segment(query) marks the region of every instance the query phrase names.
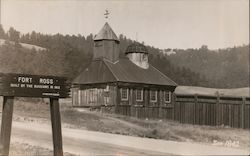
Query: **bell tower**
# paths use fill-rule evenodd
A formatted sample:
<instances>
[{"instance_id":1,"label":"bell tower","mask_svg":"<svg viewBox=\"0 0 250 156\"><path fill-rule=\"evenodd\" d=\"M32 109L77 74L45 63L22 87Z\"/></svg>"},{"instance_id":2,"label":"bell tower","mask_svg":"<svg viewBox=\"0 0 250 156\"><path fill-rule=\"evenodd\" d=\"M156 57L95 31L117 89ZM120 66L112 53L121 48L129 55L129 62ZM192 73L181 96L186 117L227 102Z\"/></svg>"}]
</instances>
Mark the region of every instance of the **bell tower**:
<instances>
[{"instance_id":1,"label":"bell tower","mask_svg":"<svg viewBox=\"0 0 250 156\"><path fill-rule=\"evenodd\" d=\"M94 54L93 59L104 58L112 62L114 62L118 61L119 57L119 40L114 32L107 22L106 22L102 29L99 32L94 38Z\"/></svg>"}]
</instances>

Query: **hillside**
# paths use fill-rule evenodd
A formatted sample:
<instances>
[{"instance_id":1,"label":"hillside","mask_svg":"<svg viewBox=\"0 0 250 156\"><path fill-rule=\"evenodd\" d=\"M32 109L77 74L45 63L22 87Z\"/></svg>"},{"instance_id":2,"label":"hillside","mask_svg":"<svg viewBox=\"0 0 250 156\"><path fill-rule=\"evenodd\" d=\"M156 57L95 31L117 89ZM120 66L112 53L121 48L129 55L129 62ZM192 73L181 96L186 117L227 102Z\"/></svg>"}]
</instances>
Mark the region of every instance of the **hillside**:
<instances>
[{"instance_id":1,"label":"hillside","mask_svg":"<svg viewBox=\"0 0 250 156\"><path fill-rule=\"evenodd\" d=\"M38 33L34 31L32 33L22 34L13 28L11 28L6 33L0 25L0 38L11 41L9 45L0 46L1 65L0 69L5 72L7 71L18 72L24 71L26 73L40 74L38 73L46 74L46 73L66 76L72 80L89 64L93 56L93 35L91 34L85 37L81 35L65 35L57 34L51 35ZM206 46L203 46L199 49L189 49L185 50L181 49L172 49L175 53L169 56L162 53L160 49L151 46L145 45L149 52L149 62L154 66L173 80L179 85L188 86L197 86L217 88L232 88L249 87L249 46L247 45L232 48L220 49L217 52L209 50ZM124 35L119 35L120 45L120 57L125 57L124 53L127 46L133 42L131 39L127 39ZM36 53L30 54L29 51L36 51L39 49L40 52ZM40 51L47 51L42 54L41 55ZM46 50L39 48L43 46ZM35 69L35 67L39 67L39 69Z\"/></svg>"},{"instance_id":2,"label":"hillside","mask_svg":"<svg viewBox=\"0 0 250 156\"><path fill-rule=\"evenodd\" d=\"M22 73L27 74L46 75L63 76L63 72L64 68L63 63L63 58L59 57L58 53L54 53L43 48L40 47L27 44L12 44L12 42L5 42L1 44L0 45L0 72L3 73Z\"/></svg>"},{"instance_id":3,"label":"hillside","mask_svg":"<svg viewBox=\"0 0 250 156\"><path fill-rule=\"evenodd\" d=\"M64 73L71 79L78 75L89 63L92 59L93 53L93 35L91 34L85 38L84 36L78 35L79 36L71 35L73 36L59 34L53 35L46 35L34 32L30 34L25 34L20 37L20 41L24 43L32 44L37 45L44 47L48 49L53 49L61 52L61 55L64 55L66 68L65 67ZM188 69L184 68L180 69L176 67L171 65L169 61L165 58L159 55L159 49L153 47L147 46L149 53L149 59L150 63L156 67L161 71L177 82L178 84L185 85L197 85L206 86L206 81L205 77ZM120 57L125 57L124 53L127 46L133 42L135 42L129 39L128 40L125 36L121 35L119 36L120 44Z\"/></svg>"},{"instance_id":4,"label":"hillside","mask_svg":"<svg viewBox=\"0 0 250 156\"><path fill-rule=\"evenodd\" d=\"M186 49L188 50L175 49L176 54L174 54L167 56L170 61L173 65L181 67L185 67L193 70L194 71L206 76L207 79L214 82L216 87L230 88L239 87L249 87L249 45L244 45L242 46L224 49L220 49L216 51L209 50L206 46L204 46L198 49Z\"/></svg>"},{"instance_id":5,"label":"hillside","mask_svg":"<svg viewBox=\"0 0 250 156\"><path fill-rule=\"evenodd\" d=\"M34 45L23 43L18 43L22 46L21 47L31 50L34 49L36 51L45 51L46 49L42 47ZM0 46L4 45L5 44L6 40L2 39L0 39ZM15 43L13 41L9 41L9 44L14 45Z\"/></svg>"}]
</instances>

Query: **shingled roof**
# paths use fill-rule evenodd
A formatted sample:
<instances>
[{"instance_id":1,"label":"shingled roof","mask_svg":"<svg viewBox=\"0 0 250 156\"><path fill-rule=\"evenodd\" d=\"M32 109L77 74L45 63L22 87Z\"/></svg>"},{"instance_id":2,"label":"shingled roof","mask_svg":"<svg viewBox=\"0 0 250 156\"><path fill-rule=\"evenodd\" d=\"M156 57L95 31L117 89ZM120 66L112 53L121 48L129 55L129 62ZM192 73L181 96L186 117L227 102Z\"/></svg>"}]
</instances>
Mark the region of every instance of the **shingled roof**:
<instances>
[{"instance_id":1,"label":"shingled roof","mask_svg":"<svg viewBox=\"0 0 250 156\"><path fill-rule=\"evenodd\" d=\"M77 77L73 80L73 84L94 84L98 83L117 82L123 82L141 84L148 84L166 86L177 86L177 84L169 78L154 67L150 64L148 69L144 69L139 67L133 63L128 59L124 58L125 59L120 59L118 62L114 63L104 59L96 60L92 61L88 68L87 68Z\"/></svg>"},{"instance_id":2,"label":"shingled roof","mask_svg":"<svg viewBox=\"0 0 250 156\"><path fill-rule=\"evenodd\" d=\"M102 29L100 30L98 34L94 37L94 41L101 40L114 40L118 42L119 42L119 39L118 38L112 29L107 22L106 22Z\"/></svg>"},{"instance_id":3,"label":"shingled roof","mask_svg":"<svg viewBox=\"0 0 250 156\"><path fill-rule=\"evenodd\" d=\"M135 43L130 44L127 48L125 52L125 54L132 53L143 53L148 54L148 50L147 49L143 44L137 42L133 42Z\"/></svg>"}]
</instances>

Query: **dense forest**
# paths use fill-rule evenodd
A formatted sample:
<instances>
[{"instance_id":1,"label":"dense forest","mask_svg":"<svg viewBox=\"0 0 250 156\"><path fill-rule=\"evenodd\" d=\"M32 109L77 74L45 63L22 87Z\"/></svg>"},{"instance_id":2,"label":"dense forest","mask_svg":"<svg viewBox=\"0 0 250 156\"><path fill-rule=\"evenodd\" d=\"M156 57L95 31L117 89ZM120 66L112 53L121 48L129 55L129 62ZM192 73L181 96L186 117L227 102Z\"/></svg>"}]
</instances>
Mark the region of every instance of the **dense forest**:
<instances>
[{"instance_id":1,"label":"dense forest","mask_svg":"<svg viewBox=\"0 0 250 156\"><path fill-rule=\"evenodd\" d=\"M91 34L85 37L81 35L63 35L59 34L51 35L34 32L26 34L22 34L13 28L11 28L7 31L4 31L2 27L0 27L0 39L5 39L6 43L0 47L0 68L1 72L11 71L12 72L22 72L32 74L44 74L66 76L70 79L72 79L84 69L89 64L92 59L93 43L93 35ZM172 79L180 85L214 87L226 88L235 87L244 87L249 86L249 52L249 45L245 46L217 50L217 52L211 51L205 46L203 46L199 49L189 49L185 50L181 49L174 49L176 54L168 56L161 53L159 49L151 46L147 46L149 53L149 59L150 63ZM120 35L120 57L125 57L124 53L127 46L134 41L127 39L124 35ZM40 46L45 48L48 50L38 51L33 49L29 50L22 47L19 43L25 43Z\"/></svg>"},{"instance_id":2,"label":"dense forest","mask_svg":"<svg viewBox=\"0 0 250 156\"><path fill-rule=\"evenodd\" d=\"M232 87L244 87L249 86L249 60L250 62L249 53L249 45L243 45L241 46L223 49L219 49L215 51L213 50L209 50L206 45L198 49L189 49L185 50L179 49L174 49L176 54L168 56L168 58L173 65L181 67L185 67L193 70L194 71L206 76L209 81L213 81L213 85L217 87L229 88Z\"/></svg>"}]
</instances>

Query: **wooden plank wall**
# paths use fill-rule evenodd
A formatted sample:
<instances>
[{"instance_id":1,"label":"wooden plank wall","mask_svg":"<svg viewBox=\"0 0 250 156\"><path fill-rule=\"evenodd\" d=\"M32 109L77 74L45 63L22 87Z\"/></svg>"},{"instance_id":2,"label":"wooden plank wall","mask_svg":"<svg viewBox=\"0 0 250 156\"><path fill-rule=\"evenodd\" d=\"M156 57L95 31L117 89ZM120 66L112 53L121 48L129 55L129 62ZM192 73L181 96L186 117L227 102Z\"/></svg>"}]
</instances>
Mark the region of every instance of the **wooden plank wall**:
<instances>
[{"instance_id":1,"label":"wooden plank wall","mask_svg":"<svg viewBox=\"0 0 250 156\"><path fill-rule=\"evenodd\" d=\"M238 128L250 129L250 97L230 97L191 95L178 95L172 94L171 103L165 103L164 98L164 94L163 90L158 90L157 97L157 102L153 103L149 100L150 94L150 90L146 88L143 92L143 102L136 101L136 89L129 89L128 101L121 101L121 89L114 85L110 85L108 91L105 91L105 87L94 88L95 100L91 100L90 91L93 95L93 89L90 90L86 88L87 89L72 88L72 102L73 106L96 106L100 107L105 112L115 113L128 116L139 118L161 119L174 120L183 123L202 125L221 126L221 125L233 127Z\"/></svg>"},{"instance_id":2,"label":"wooden plank wall","mask_svg":"<svg viewBox=\"0 0 250 156\"><path fill-rule=\"evenodd\" d=\"M72 106L79 106L79 102L78 97L79 88L73 88L71 89L72 95Z\"/></svg>"},{"instance_id":3,"label":"wooden plank wall","mask_svg":"<svg viewBox=\"0 0 250 156\"><path fill-rule=\"evenodd\" d=\"M72 94L73 96L72 101L72 105L75 107L90 107L94 106L95 107L108 106L108 107L112 106L116 104L116 95L117 97L116 90L116 86L110 84L108 88L105 88L108 86L104 85L106 86L101 85L103 86L97 86L94 88L86 88L82 89L78 88L72 88Z\"/></svg>"},{"instance_id":4,"label":"wooden plank wall","mask_svg":"<svg viewBox=\"0 0 250 156\"><path fill-rule=\"evenodd\" d=\"M157 102L151 102L149 98L149 89L144 89L143 92L143 101L136 101L136 89L132 89L130 88L129 90L128 101L121 101L118 97L118 105L116 105L116 113L119 114L123 115L127 115L138 118L151 118L155 119L160 117L159 116L160 108L159 110L160 100L158 99L163 99L163 94L159 94L161 93L158 91L157 96ZM121 88L119 88L118 96L120 97L121 92Z\"/></svg>"},{"instance_id":5,"label":"wooden plank wall","mask_svg":"<svg viewBox=\"0 0 250 156\"><path fill-rule=\"evenodd\" d=\"M149 91L144 91L145 95L144 99L145 101L143 105L140 105L135 101L128 105L117 105L116 109L116 113L124 115L132 116L138 118L166 119L173 120L183 123L202 125L219 126L227 126L237 128L241 128L250 129L250 98L240 97L229 97L209 96L187 95L172 95L172 102L166 105L161 99L163 99L163 94L160 90L158 93L158 104L150 104L150 102L147 98L149 97ZM131 97L135 98L134 91Z\"/></svg>"},{"instance_id":6,"label":"wooden plank wall","mask_svg":"<svg viewBox=\"0 0 250 156\"><path fill-rule=\"evenodd\" d=\"M249 98L233 97L228 97L206 96L201 96L193 95L191 96L177 95L175 99L174 110L173 109L174 114L174 118L172 119L183 123L196 124L201 125L220 126L222 125L237 128L250 128L250 102Z\"/></svg>"}]
</instances>

